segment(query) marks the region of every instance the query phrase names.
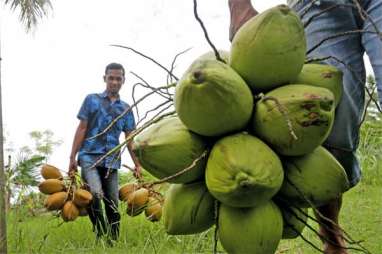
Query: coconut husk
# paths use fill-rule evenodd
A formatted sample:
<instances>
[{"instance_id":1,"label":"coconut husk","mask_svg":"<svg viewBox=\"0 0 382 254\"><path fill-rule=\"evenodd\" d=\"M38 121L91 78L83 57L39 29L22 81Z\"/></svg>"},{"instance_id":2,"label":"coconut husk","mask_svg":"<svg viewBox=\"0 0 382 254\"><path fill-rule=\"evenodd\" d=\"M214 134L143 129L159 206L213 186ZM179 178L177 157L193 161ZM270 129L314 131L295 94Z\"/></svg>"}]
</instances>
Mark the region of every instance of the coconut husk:
<instances>
[{"instance_id":1,"label":"coconut husk","mask_svg":"<svg viewBox=\"0 0 382 254\"><path fill-rule=\"evenodd\" d=\"M134 206L130 204L127 205L126 213L130 216L134 217L139 215L140 214L145 210L145 206L140 207L138 206Z\"/></svg>"},{"instance_id":2,"label":"coconut husk","mask_svg":"<svg viewBox=\"0 0 382 254\"><path fill-rule=\"evenodd\" d=\"M58 179L62 180L64 178L59 170L59 169L52 165L46 164L44 164L41 169L41 171L40 171L43 178L47 180L48 179Z\"/></svg>"},{"instance_id":3,"label":"coconut husk","mask_svg":"<svg viewBox=\"0 0 382 254\"><path fill-rule=\"evenodd\" d=\"M142 207L146 205L148 201L149 196L149 192L148 189L144 188L141 188L131 193L128 197L127 201L128 205L132 206L133 207Z\"/></svg>"},{"instance_id":4,"label":"coconut husk","mask_svg":"<svg viewBox=\"0 0 382 254\"><path fill-rule=\"evenodd\" d=\"M200 136L188 130L184 124L176 117L170 117L161 120L148 128L134 138L132 145L132 150L140 162L144 169L157 178L161 179L173 175L186 168L192 165L193 161L200 157L206 149L206 145ZM207 158L203 157L188 171L168 181L172 183L184 183L191 182L204 177L205 166Z\"/></svg>"},{"instance_id":5,"label":"coconut husk","mask_svg":"<svg viewBox=\"0 0 382 254\"><path fill-rule=\"evenodd\" d=\"M247 125L251 117L253 108L253 96L250 89L241 76L228 65L216 60L201 59L194 62L183 75L181 79L177 84L175 92L175 98L174 102L177 115L187 128L196 133L204 136L215 137L244 129Z\"/></svg>"},{"instance_id":6,"label":"coconut husk","mask_svg":"<svg viewBox=\"0 0 382 254\"><path fill-rule=\"evenodd\" d=\"M208 159L206 171L206 184L209 191L216 199L227 205L234 207L253 207L269 201L279 190L283 182L284 174L281 161L275 152L271 148L258 138L246 133L239 133L234 135L226 136L217 142L212 149Z\"/></svg>"},{"instance_id":7,"label":"coconut husk","mask_svg":"<svg viewBox=\"0 0 382 254\"><path fill-rule=\"evenodd\" d=\"M128 196L133 192L138 189L138 184L134 183L128 183L124 185L119 189L119 200L122 201L126 201L128 200Z\"/></svg>"},{"instance_id":8,"label":"coconut husk","mask_svg":"<svg viewBox=\"0 0 382 254\"><path fill-rule=\"evenodd\" d=\"M148 203L148 204L145 210L145 214L148 220L152 221L153 222L159 221L162 215L162 206L159 200L155 198L151 197L150 196Z\"/></svg>"},{"instance_id":9,"label":"coconut husk","mask_svg":"<svg viewBox=\"0 0 382 254\"><path fill-rule=\"evenodd\" d=\"M323 147L319 147L313 151L313 152L303 156L289 157L284 157L282 160L285 174L285 178L281 188L277 195L278 198L294 206L301 207L321 206L340 196L349 189L349 182L345 170L332 154Z\"/></svg>"},{"instance_id":10,"label":"coconut husk","mask_svg":"<svg viewBox=\"0 0 382 254\"><path fill-rule=\"evenodd\" d=\"M270 202L251 208L237 208L231 207L221 204L219 211L218 230L219 239L224 249L229 253L242 253L265 254L274 254L281 239L283 227L283 221L281 213L278 207L271 201Z\"/></svg>"},{"instance_id":11,"label":"coconut husk","mask_svg":"<svg viewBox=\"0 0 382 254\"><path fill-rule=\"evenodd\" d=\"M165 200L163 206L163 221L166 232L170 235L183 235L199 233L204 231L211 227L214 223L214 199L208 191L204 182L195 182L197 183L183 184L172 184L166 193Z\"/></svg>"},{"instance_id":12,"label":"coconut husk","mask_svg":"<svg viewBox=\"0 0 382 254\"><path fill-rule=\"evenodd\" d=\"M267 91L290 82L295 79L302 69L305 60L306 52L306 41L303 24L297 14L286 5L279 5L263 12L247 21L238 31L233 38L231 46L230 64L235 71L239 74L256 93L260 91Z\"/></svg>"},{"instance_id":13,"label":"coconut husk","mask_svg":"<svg viewBox=\"0 0 382 254\"><path fill-rule=\"evenodd\" d=\"M275 89L266 94L262 99L257 102L254 111L254 116L252 122L252 129L255 135L264 141L280 155L291 156L300 156L311 152L323 143L329 135L333 125L335 114L334 94L326 88L300 84L290 84Z\"/></svg>"},{"instance_id":14,"label":"coconut husk","mask_svg":"<svg viewBox=\"0 0 382 254\"><path fill-rule=\"evenodd\" d=\"M301 72L293 83L300 84L304 84L326 88L332 92L334 96L336 106L338 105L341 99L343 91L343 75L342 71L331 65L323 64L310 63L304 65Z\"/></svg>"},{"instance_id":15,"label":"coconut husk","mask_svg":"<svg viewBox=\"0 0 382 254\"><path fill-rule=\"evenodd\" d=\"M65 222L74 221L79 215L79 210L75 204L71 201L67 201L64 205L61 211L61 215L62 217Z\"/></svg>"},{"instance_id":16,"label":"coconut husk","mask_svg":"<svg viewBox=\"0 0 382 254\"><path fill-rule=\"evenodd\" d=\"M45 194L52 194L58 192L64 191L65 190L65 186L63 181L56 179L47 179L39 184L38 187L40 191L41 192Z\"/></svg>"},{"instance_id":17,"label":"coconut husk","mask_svg":"<svg viewBox=\"0 0 382 254\"><path fill-rule=\"evenodd\" d=\"M82 189L77 189L73 194L73 201L77 207L87 207L90 203L92 200L92 194L86 190Z\"/></svg>"},{"instance_id":18,"label":"coconut husk","mask_svg":"<svg viewBox=\"0 0 382 254\"><path fill-rule=\"evenodd\" d=\"M47 197L44 203L44 206L49 210L57 210L61 209L64 205L68 197L68 196L67 192L57 192L52 194Z\"/></svg>"}]
</instances>

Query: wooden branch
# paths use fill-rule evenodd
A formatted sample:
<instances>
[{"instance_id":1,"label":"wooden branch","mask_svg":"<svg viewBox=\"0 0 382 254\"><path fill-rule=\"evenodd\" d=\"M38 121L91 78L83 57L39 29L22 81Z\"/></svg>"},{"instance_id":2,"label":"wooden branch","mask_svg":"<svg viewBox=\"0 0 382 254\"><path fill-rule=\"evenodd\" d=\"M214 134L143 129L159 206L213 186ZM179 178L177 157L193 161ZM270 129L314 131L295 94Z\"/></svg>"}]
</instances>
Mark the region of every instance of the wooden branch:
<instances>
[{"instance_id":1,"label":"wooden branch","mask_svg":"<svg viewBox=\"0 0 382 254\"><path fill-rule=\"evenodd\" d=\"M121 45L113 44L109 46L124 48L130 50L139 55L147 59L148 59L153 62L157 65L164 70L176 80L178 81L179 79L169 70L161 64L152 58L130 47L125 46Z\"/></svg>"},{"instance_id":2,"label":"wooden branch","mask_svg":"<svg viewBox=\"0 0 382 254\"><path fill-rule=\"evenodd\" d=\"M197 0L193 0L194 4L194 15L196 19L200 24L204 33L204 35L207 41L212 48L215 54L216 59L221 62L226 63L220 56L220 55L218 51L214 45L211 41L208 34L206 29L202 21L199 17L197 11Z\"/></svg>"}]
</instances>

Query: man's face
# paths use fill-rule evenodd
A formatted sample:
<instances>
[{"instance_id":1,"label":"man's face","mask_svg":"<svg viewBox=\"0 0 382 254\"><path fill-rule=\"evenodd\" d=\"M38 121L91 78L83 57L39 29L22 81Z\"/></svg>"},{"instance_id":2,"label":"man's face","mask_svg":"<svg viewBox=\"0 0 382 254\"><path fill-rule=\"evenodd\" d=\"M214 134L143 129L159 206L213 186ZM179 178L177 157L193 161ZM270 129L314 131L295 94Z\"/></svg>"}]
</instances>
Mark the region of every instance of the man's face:
<instances>
[{"instance_id":1,"label":"man's face","mask_svg":"<svg viewBox=\"0 0 382 254\"><path fill-rule=\"evenodd\" d=\"M121 87L125 80L123 73L124 72L120 69L109 69L104 77L104 80L106 84L106 88L107 92L113 95L119 94L118 93L121 88Z\"/></svg>"}]
</instances>

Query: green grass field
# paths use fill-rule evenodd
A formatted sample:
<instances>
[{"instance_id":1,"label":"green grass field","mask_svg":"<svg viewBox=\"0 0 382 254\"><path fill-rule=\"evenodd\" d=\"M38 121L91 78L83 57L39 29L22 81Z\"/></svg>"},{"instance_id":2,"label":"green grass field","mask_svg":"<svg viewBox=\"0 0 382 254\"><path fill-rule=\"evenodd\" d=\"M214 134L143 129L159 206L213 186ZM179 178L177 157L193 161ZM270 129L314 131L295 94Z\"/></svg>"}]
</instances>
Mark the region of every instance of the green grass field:
<instances>
[{"instance_id":1,"label":"green grass field","mask_svg":"<svg viewBox=\"0 0 382 254\"><path fill-rule=\"evenodd\" d=\"M61 219L50 214L34 217L26 216L25 212L12 211L8 216L8 246L9 253L114 253L212 253L214 245L214 228L200 234L187 236L169 236L165 232L162 224L149 222L143 215L132 218L125 214L122 215L120 240L112 247L108 247L104 241L96 243L89 220L85 217L79 218L75 222L63 223ZM362 139L359 154L363 169L363 179L359 184L344 195L343 207L340 219L340 225L349 233L353 240L358 241L373 254L382 254L382 160L381 156L382 146L382 131L379 123L378 127L365 125L362 131ZM293 240L282 240L277 251L278 254L308 254L320 253L300 238ZM317 246L321 246L319 239L311 230L305 228L303 236ZM218 253L225 253L222 247L218 243ZM362 253L350 249L349 253ZM315 228L318 227L310 220L311 225ZM120 207L122 212L124 207Z\"/></svg>"},{"instance_id":2,"label":"green grass field","mask_svg":"<svg viewBox=\"0 0 382 254\"><path fill-rule=\"evenodd\" d=\"M91 225L87 218L83 217L71 223L62 223L62 220L51 215L47 215L36 217L21 217L11 213L8 222L9 253L212 253L214 243L213 238L214 228L201 234L186 236L167 236L161 223L152 223L146 220L144 215L132 218L126 215L122 216L120 240L111 248L105 245L105 241L95 242L95 238L91 229ZM362 245L372 253L378 254L382 252L382 202L382 190L381 186L362 183L345 194L344 199L344 204L341 216L341 226L357 241L362 241ZM300 238L293 240L283 240L278 249L278 253L288 253L293 254L302 253L306 254L313 253L320 253ZM306 228L303 235L316 245L321 246L316 235ZM224 252L220 244L217 251ZM356 251L350 251L350 253L361 253Z\"/></svg>"}]
</instances>

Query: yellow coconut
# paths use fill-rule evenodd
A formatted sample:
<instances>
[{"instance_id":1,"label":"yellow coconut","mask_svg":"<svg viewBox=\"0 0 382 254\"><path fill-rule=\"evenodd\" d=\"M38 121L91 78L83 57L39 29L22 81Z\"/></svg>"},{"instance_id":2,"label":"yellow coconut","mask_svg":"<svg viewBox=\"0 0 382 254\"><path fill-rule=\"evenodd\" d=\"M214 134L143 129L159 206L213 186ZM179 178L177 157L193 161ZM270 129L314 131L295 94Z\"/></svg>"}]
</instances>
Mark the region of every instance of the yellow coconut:
<instances>
[{"instance_id":1,"label":"yellow coconut","mask_svg":"<svg viewBox=\"0 0 382 254\"><path fill-rule=\"evenodd\" d=\"M39 184L38 187L40 191L41 192L45 194L51 194L65 190L65 186L63 181L56 179L47 179Z\"/></svg>"},{"instance_id":2,"label":"yellow coconut","mask_svg":"<svg viewBox=\"0 0 382 254\"><path fill-rule=\"evenodd\" d=\"M133 217L138 215L142 213L144 211L145 207L145 206L140 207L136 206L135 206L128 204L126 212L128 215Z\"/></svg>"},{"instance_id":3,"label":"yellow coconut","mask_svg":"<svg viewBox=\"0 0 382 254\"><path fill-rule=\"evenodd\" d=\"M54 166L48 164L44 164L41 169L41 174L44 179L63 179L63 177L59 169Z\"/></svg>"},{"instance_id":4,"label":"yellow coconut","mask_svg":"<svg viewBox=\"0 0 382 254\"><path fill-rule=\"evenodd\" d=\"M159 200L155 198L151 197L150 196L148 203L148 204L145 210L145 214L148 220L152 221L153 222L159 221L162 215L162 206Z\"/></svg>"},{"instance_id":5,"label":"yellow coconut","mask_svg":"<svg viewBox=\"0 0 382 254\"><path fill-rule=\"evenodd\" d=\"M64 205L66 201L68 196L67 192L58 192L52 194L47 197L44 203L44 206L49 210L57 210L61 209Z\"/></svg>"},{"instance_id":6,"label":"yellow coconut","mask_svg":"<svg viewBox=\"0 0 382 254\"><path fill-rule=\"evenodd\" d=\"M133 192L129 195L127 200L128 204L134 207L142 207L146 205L148 201L149 197L149 191L145 188L141 188Z\"/></svg>"},{"instance_id":7,"label":"yellow coconut","mask_svg":"<svg viewBox=\"0 0 382 254\"><path fill-rule=\"evenodd\" d=\"M72 201L67 201L64 205L62 209L61 215L64 221L66 222L70 221L74 221L79 215L79 210L76 206Z\"/></svg>"},{"instance_id":8,"label":"yellow coconut","mask_svg":"<svg viewBox=\"0 0 382 254\"><path fill-rule=\"evenodd\" d=\"M73 201L77 207L87 207L92 200L92 195L89 191L82 189L78 189L74 192L74 196Z\"/></svg>"},{"instance_id":9,"label":"yellow coconut","mask_svg":"<svg viewBox=\"0 0 382 254\"><path fill-rule=\"evenodd\" d=\"M128 183L124 185L119 189L119 197L120 201L127 201L129 195L133 192L138 189L138 185L135 183Z\"/></svg>"}]
</instances>

